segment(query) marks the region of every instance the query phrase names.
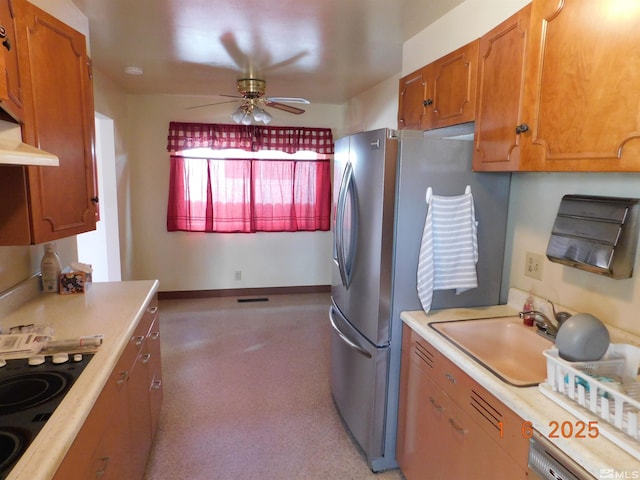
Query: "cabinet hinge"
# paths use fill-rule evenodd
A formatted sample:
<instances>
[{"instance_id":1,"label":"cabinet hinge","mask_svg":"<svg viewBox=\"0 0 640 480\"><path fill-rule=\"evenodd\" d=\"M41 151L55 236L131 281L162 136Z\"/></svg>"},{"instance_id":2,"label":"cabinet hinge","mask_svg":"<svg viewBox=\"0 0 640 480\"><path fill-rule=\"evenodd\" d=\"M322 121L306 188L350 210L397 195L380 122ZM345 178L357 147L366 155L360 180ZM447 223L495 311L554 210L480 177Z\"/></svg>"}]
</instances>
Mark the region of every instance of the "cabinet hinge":
<instances>
[{"instance_id":1,"label":"cabinet hinge","mask_svg":"<svg viewBox=\"0 0 640 480\"><path fill-rule=\"evenodd\" d=\"M93 60L89 59L87 61L87 71L89 79L93 80L93 70L92 61Z\"/></svg>"}]
</instances>

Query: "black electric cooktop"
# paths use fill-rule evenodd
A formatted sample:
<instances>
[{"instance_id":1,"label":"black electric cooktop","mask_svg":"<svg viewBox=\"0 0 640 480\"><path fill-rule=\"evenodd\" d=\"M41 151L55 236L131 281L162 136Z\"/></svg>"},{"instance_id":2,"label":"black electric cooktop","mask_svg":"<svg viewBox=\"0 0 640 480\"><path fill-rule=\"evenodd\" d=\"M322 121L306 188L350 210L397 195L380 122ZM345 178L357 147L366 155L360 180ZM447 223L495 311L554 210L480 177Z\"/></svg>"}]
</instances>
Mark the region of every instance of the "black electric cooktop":
<instances>
[{"instance_id":1,"label":"black electric cooktop","mask_svg":"<svg viewBox=\"0 0 640 480\"><path fill-rule=\"evenodd\" d=\"M81 354L69 354L69 358L59 357L46 356L33 357L31 363L38 363L30 366L29 359L16 359L6 360L6 365L0 367L0 480L5 479L13 467L44 425L93 356L90 352Z\"/></svg>"}]
</instances>

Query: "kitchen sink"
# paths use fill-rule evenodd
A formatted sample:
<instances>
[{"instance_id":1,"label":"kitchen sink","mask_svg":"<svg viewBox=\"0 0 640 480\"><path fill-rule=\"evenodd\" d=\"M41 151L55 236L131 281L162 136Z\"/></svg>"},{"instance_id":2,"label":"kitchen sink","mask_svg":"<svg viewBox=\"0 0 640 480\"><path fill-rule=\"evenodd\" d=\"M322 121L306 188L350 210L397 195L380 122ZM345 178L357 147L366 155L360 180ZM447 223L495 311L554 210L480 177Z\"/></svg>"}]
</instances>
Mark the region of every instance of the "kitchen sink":
<instances>
[{"instance_id":1,"label":"kitchen sink","mask_svg":"<svg viewBox=\"0 0 640 480\"><path fill-rule=\"evenodd\" d=\"M536 327L525 326L520 318L516 316L452 321L433 323L429 326L484 366L500 379L511 385L519 387L535 386L542 382L546 379L546 360L542 352L553 347L553 343L548 339L538 335Z\"/></svg>"}]
</instances>

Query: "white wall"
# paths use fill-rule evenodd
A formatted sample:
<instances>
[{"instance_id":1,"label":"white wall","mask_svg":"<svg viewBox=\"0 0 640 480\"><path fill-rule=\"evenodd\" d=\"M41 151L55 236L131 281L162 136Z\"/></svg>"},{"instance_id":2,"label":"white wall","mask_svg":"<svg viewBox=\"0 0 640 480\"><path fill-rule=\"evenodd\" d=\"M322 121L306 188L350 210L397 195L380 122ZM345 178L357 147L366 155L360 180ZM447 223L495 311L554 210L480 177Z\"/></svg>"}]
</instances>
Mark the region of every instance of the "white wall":
<instances>
[{"instance_id":1,"label":"white wall","mask_svg":"<svg viewBox=\"0 0 640 480\"><path fill-rule=\"evenodd\" d=\"M398 90L399 80L402 76L398 73L355 97L350 100L347 104L345 121L347 134L373 130L381 128L397 129Z\"/></svg>"},{"instance_id":2,"label":"white wall","mask_svg":"<svg viewBox=\"0 0 640 480\"><path fill-rule=\"evenodd\" d=\"M94 231L87 232L76 237L79 261L92 265L93 271L92 282L121 281L121 267L117 197L117 189L115 155L114 121L101 115L96 115L95 122L95 145L100 218Z\"/></svg>"},{"instance_id":3,"label":"white wall","mask_svg":"<svg viewBox=\"0 0 640 480\"><path fill-rule=\"evenodd\" d=\"M331 232L266 233L248 234L224 234L173 232L166 232L166 213L169 177L169 156L166 150L169 121L232 123L229 116L234 107L228 105L190 110L184 108L212 102L212 98L146 95L128 97L128 130L131 134L128 143L129 166L131 178L131 199L132 279L156 278L160 280L160 291L323 285L331 284ZM298 116L272 110L275 125L298 125L334 128L334 137L342 132L343 106L310 105L304 115ZM242 281L235 280L235 273L239 269L242 273Z\"/></svg>"},{"instance_id":4,"label":"white wall","mask_svg":"<svg viewBox=\"0 0 640 480\"><path fill-rule=\"evenodd\" d=\"M574 310L593 313L605 322L636 334L640 334L640 323L637 319L640 308L640 263L636 255L635 278L624 280L614 280L565 266L552 263L545 259L541 281L524 276L524 256L527 251L544 255L551 230L562 194L585 194L640 197L640 174L552 173L518 173L513 175L508 226L508 249L505 260L510 285L562 304ZM406 42L403 49L403 74L407 74L476 38L514 13L529 2L524 0L467 0L451 12Z\"/></svg>"},{"instance_id":5,"label":"white wall","mask_svg":"<svg viewBox=\"0 0 640 480\"><path fill-rule=\"evenodd\" d=\"M529 3L531 0L467 0L459 5L450 12L410 39L403 46L402 76L410 73L479 37Z\"/></svg>"}]
</instances>

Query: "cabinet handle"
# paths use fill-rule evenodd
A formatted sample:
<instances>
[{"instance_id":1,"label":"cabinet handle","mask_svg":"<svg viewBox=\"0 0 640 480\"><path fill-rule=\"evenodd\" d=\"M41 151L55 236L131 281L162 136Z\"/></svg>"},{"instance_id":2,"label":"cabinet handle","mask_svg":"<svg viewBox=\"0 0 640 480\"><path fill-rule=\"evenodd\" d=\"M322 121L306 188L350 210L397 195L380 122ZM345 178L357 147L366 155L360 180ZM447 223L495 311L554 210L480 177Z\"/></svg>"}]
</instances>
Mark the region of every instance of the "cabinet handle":
<instances>
[{"instance_id":1,"label":"cabinet handle","mask_svg":"<svg viewBox=\"0 0 640 480\"><path fill-rule=\"evenodd\" d=\"M453 375L449 373L445 373L445 376L451 383L456 384L456 380L454 376Z\"/></svg>"},{"instance_id":2,"label":"cabinet handle","mask_svg":"<svg viewBox=\"0 0 640 480\"><path fill-rule=\"evenodd\" d=\"M160 336L160 332L158 331L154 332L152 332L149 334L149 338L152 340L158 340L158 339Z\"/></svg>"},{"instance_id":3,"label":"cabinet handle","mask_svg":"<svg viewBox=\"0 0 640 480\"><path fill-rule=\"evenodd\" d=\"M145 336L135 336L133 337L132 338L133 343L134 342L136 346L141 346L145 338Z\"/></svg>"},{"instance_id":4,"label":"cabinet handle","mask_svg":"<svg viewBox=\"0 0 640 480\"><path fill-rule=\"evenodd\" d=\"M429 397L429 400L433 407L439 412L440 412L444 411L444 407L438 404L433 397Z\"/></svg>"},{"instance_id":5,"label":"cabinet handle","mask_svg":"<svg viewBox=\"0 0 640 480\"><path fill-rule=\"evenodd\" d=\"M11 49L11 45L8 38L6 37L8 36L6 28L4 26L0 25L0 39L4 39L2 43L2 44L9 52Z\"/></svg>"},{"instance_id":6,"label":"cabinet handle","mask_svg":"<svg viewBox=\"0 0 640 480\"><path fill-rule=\"evenodd\" d=\"M119 377L117 381L116 380L117 385L121 385L128 380L129 373L127 369L119 374Z\"/></svg>"},{"instance_id":7,"label":"cabinet handle","mask_svg":"<svg viewBox=\"0 0 640 480\"><path fill-rule=\"evenodd\" d=\"M154 315L156 314L158 310L158 306L148 307L147 311L149 314Z\"/></svg>"},{"instance_id":8,"label":"cabinet handle","mask_svg":"<svg viewBox=\"0 0 640 480\"><path fill-rule=\"evenodd\" d=\"M433 100L431 99L427 99L423 101L423 106L431 106L433 104Z\"/></svg>"},{"instance_id":9,"label":"cabinet handle","mask_svg":"<svg viewBox=\"0 0 640 480\"><path fill-rule=\"evenodd\" d=\"M516 134L520 134L528 131L529 130L529 126L525 123L522 124L517 126L515 130L516 130Z\"/></svg>"},{"instance_id":10,"label":"cabinet handle","mask_svg":"<svg viewBox=\"0 0 640 480\"><path fill-rule=\"evenodd\" d=\"M449 422L450 424L454 429L454 430L463 435L467 434L466 433L466 430L458 425L452 418L449 418Z\"/></svg>"},{"instance_id":11,"label":"cabinet handle","mask_svg":"<svg viewBox=\"0 0 640 480\"><path fill-rule=\"evenodd\" d=\"M107 457L103 457L100 459L102 463L102 467L100 470L96 471L96 478L100 478L104 476L108 467L110 460L110 456L105 456Z\"/></svg>"},{"instance_id":12,"label":"cabinet handle","mask_svg":"<svg viewBox=\"0 0 640 480\"><path fill-rule=\"evenodd\" d=\"M151 388L157 390L159 390L162 386L162 380L154 380L151 385Z\"/></svg>"},{"instance_id":13,"label":"cabinet handle","mask_svg":"<svg viewBox=\"0 0 640 480\"><path fill-rule=\"evenodd\" d=\"M150 361L151 355L150 353L147 353L141 356L141 360L143 364L147 364Z\"/></svg>"}]
</instances>

